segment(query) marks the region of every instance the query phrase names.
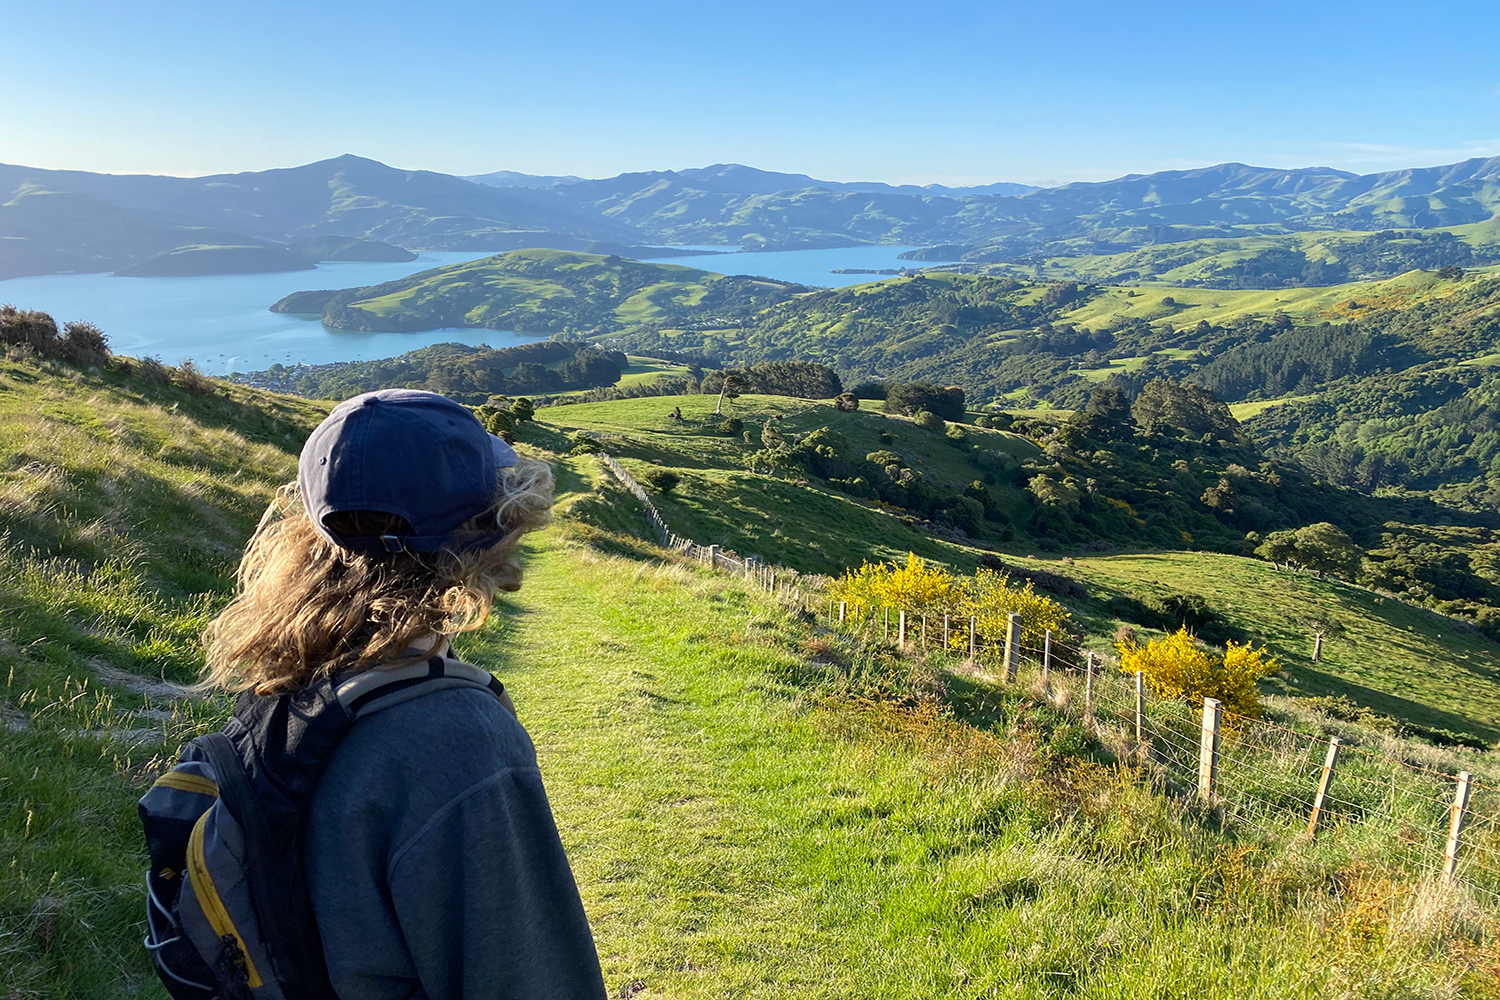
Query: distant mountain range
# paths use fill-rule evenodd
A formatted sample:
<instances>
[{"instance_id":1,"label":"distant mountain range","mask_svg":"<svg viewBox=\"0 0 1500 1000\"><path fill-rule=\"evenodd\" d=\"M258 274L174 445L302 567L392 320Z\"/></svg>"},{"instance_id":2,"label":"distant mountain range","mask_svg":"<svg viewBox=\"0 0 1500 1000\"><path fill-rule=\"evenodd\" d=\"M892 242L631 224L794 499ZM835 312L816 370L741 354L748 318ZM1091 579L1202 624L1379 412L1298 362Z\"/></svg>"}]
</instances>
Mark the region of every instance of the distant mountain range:
<instances>
[{"instance_id":1,"label":"distant mountain range","mask_svg":"<svg viewBox=\"0 0 1500 1000\"><path fill-rule=\"evenodd\" d=\"M716 164L705 168L619 175L623 177L678 178L695 187L720 193L745 194L768 194L812 188L834 191L955 197L996 195L1013 196L1043 190L1039 186L1007 182L965 187L949 187L937 184L919 185L892 185L880 182L838 182L815 179L807 175L765 171L737 164ZM492 173L466 176L468 180L497 187L551 188L583 182L584 178L572 176L531 175L509 171L497 171Z\"/></svg>"},{"instance_id":2,"label":"distant mountain range","mask_svg":"<svg viewBox=\"0 0 1500 1000\"><path fill-rule=\"evenodd\" d=\"M1130 253L1147 247L1203 241L1203 256L1227 252L1217 241L1324 231L1443 230L1467 249L1500 247L1500 157L1430 168L1361 175L1325 168L1283 170L1228 164L1041 189L1005 184L968 188L831 182L728 163L687 170L632 173L597 180L500 172L467 178L397 168L347 155L294 168L193 178L102 174L0 165L0 278L29 274L123 269L185 248L260 247L275 249L319 237L368 240L412 250L495 250L542 247L637 256L670 256L649 246L682 243L781 249L877 244L943 245L928 258L1035 263L1057 258ZM266 259L266 254L210 254L212 260ZM1433 243L1445 263L1455 259L1450 240ZM1279 286L1289 265L1264 270ZM1400 258L1411 266L1427 266L1420 254Z\"/></svg>"}]
</instances>

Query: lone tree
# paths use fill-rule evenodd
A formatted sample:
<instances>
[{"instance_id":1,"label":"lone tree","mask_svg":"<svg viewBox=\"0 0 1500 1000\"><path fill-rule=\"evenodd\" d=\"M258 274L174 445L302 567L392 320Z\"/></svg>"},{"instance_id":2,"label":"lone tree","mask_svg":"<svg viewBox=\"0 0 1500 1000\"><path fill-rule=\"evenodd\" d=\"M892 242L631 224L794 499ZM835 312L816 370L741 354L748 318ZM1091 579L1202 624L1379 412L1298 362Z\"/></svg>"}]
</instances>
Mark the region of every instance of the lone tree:
<instances>
[{"instance_id":1,"label":"lone tree","mask_svg":"<svg viewBox=\"0 0 1500 1000\"><path fill-rule=\"evenodd\" d=\"M1320 578L1329 575L1351 581L1358 577L1363 551L1343 530L1328 522L1318 522L1298 529L1271 532L1255 550L1256 554L1276 565L1299 566L1317 573Z\"/></svg>"},{"instance_id":2,"label":"lone tree","mask_svg":"<svg viewBox=\"0 0 1500 1000\"><path fill-rule=\"evenodd\" d=\"M722 408L725 398L734 399L738 397L740 391L746 387L746 378L742 372L735 370L727 370L722 373L722 383L715 412L716 415L722 415Z\"/></svg>"},{"instance_id":3,"label":"lone tree","mask_svg":"<svg viewBox=\"0 0 1500 1000\"><path fill-rule=\"evenodd\" d=\"M1300 622L1313 637L1313 649L1311 659L1315 663L1321 661L1323 647L1325 640L1337 640L1345 638L1349 634L1341 622L1331 616L1315 615L1301 618Z\"/></svg>"}]
</instances>

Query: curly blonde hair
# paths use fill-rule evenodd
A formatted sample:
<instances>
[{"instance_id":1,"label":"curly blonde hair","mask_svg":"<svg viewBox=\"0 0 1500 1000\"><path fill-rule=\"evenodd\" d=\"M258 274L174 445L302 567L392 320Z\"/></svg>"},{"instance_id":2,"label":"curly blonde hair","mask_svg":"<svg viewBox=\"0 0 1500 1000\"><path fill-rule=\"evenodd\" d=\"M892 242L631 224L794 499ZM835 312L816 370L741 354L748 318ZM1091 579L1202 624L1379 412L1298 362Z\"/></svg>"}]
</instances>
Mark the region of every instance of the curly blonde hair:
<instances>
[{"instance_id":1,"label":"curly blonde hair","mask_svg":"<svg viewBox=\"0 0 1500 1000\"><path fill-rule=\"evenodd\" d=\"M455 532L450 546L431 554L364 552L338 548L318 534L304 509L295 482L280 489L248 543L238 569L236 596L205 630L206 660L201 685L271 694L295 689L319 677L398 660L402 653L424 638L474 630L486 622L496 590L517 591L522 576L516 551L522 534L548 523L555 485L551 468L543 462L523 459L515 466L499 469L495 504ZM497 533L506 533L500 542L487 546L465 545Z\"/></svg>"}]
</instances>

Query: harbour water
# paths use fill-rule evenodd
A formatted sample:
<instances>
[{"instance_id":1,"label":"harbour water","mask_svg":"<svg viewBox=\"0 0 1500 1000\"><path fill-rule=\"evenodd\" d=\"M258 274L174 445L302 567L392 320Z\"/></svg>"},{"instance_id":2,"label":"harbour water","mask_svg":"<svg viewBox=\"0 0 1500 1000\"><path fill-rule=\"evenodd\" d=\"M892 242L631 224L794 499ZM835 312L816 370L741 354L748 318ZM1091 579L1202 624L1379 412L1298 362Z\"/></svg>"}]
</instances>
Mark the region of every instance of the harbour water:
<instances>
[{"instance_id":1,"label":"harbour water","mask_svg":"<svg viewBox=\"0 0 1500 1000\"><path fill-rule=\"evenodd\" d=\"M171 365L190 358L209 374L261 370L272 364L310 364L389 357L435 343L456 342L500 347L546 339L548 335L464 328L405 333L368 333L328 330L314 317L271 313L268 306L293 291L373 285L444 265L482 258L488 253L425 253L413 262L330 262L314 270L279 273L145 278L117 277L110 274L75 274L14 278L0 282L0 302L51 313L58 321L89 320L105 330L114 351L133 356L154 356ZM771 252L739 252L677 257L659 261L733 274L754 274L816 286L837 287L881 279L879 274L830 274L840 268L879 270L909 266L897 256L910 247L884 246Z\"/></svg>"}]
</instances>

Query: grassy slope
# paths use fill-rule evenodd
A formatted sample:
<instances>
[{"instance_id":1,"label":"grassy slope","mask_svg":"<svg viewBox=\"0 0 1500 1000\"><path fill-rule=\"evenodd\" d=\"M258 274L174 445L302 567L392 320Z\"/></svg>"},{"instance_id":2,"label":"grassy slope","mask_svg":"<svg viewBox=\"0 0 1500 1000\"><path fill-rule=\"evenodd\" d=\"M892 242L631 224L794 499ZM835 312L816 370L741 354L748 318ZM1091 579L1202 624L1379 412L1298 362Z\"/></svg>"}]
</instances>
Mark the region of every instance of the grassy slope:
<instances>
[{"instance_id":1,"label":"grassy slope","mask_svg":"<svg viewBox=\"0 0 1500 1000\"><path fill-rule=\"evenodd\" d=\"M1151 245L1125 252L1048 258L1043 265L1044 275L1099 283L1135 279L1167 284L1193 284L1213 280L1217 271L1240 263L1274 249L1306 253L1310 259L1335 261L1350 252L1375 247L1386 250L1415 249L1413 239L1378 240L1368 231L1316 230L1284 235L1249 235L1237 238L1203 239ZM1491 222L1435 230L1440 233L1452 233L1476 247L1487 247L1494 239ZM1423 260L1419 250L1416 257L1407 260ZM1436 270L1436 265L1424 263L1426 267Z\"/></svg>"},{"instance_id":2,"label":"grassy slope","mask_svg":"<svg viewBox=\"0 0 1500 1000\"><path fill-rule=\"evenodd\" d=\"M152 680L191 681L202 661L197 639L212 607L227 594L238 552L277 484L292 479L300 442L322 413L314 403L232 387L232 397L196 395L111 374L39 373L36 368L0 362L0 679L0 968L5 997L121 997L151 983L139 950L141 854L134 800L182 739L222 720L227 702L165 704L117 683L101 684L100 671L123 671Z\"/></svg>"},{"instance_id":3,"label":"grassy slope","mask_svg":"<svg viewBox=\"0 0 1500 1000\"><path fill-rule=\"evenodd\" d=\"M1029 564L1064 572L1103 588L1121 588L1137 594L1200 593L1258 643L1265 643L1291 668L1292 691L1299 695L1343 694L1382 713L1423 725L1476 732L1490 739L1500 739L1500 646L1472 631L1460 631L1444 618L1362 588L1300 572L1280 571L1261 561L1207 552L1154 552L1078 557L1072 566L1023 560ZM1321 663L1310 662L1311 637L1297 620L1310 616L1333 617L1350 629L1349 639L1325 642Z\"/></svg>"},{"instance_id":4,"label":"grassy slope","mask_svg":"<svg viewBox=\"0 0 1500 1000\"><path fill-rule=\"evenodd\" d=\"M1269 316L1280 310L1303 322L1349 320L1375 308L1400 308L1427 297L1448 295L1464 286L1459 283L1437 278L1434 272L1414 271L1390 279L1322 287L1288 288L1269 290L1229 290L1148 285L1104 288L1100 294L1067 315L1067 320L1094 330L1108 326L1116 317L1145 319L1153 323L1167 321L1179 328L1205 320L1220 325L1239 316ZM1175 305L1163 305L1163 298L1173 298ZM1350 309L1350 302L1360 303L1359 308Z\"/></svg>"},{"instance_id":5,"label":"grassy slope","mask_svg":"<svg viewBox=\"0 0 1500 1000\"><path fill-rule=\"evenodd\" d=\"M1401 876L1381 866L1383 844L1350 837L1279 846L1215 829L1211 819L1150 793L1131 773L1098 764L1064 725L1069 750L1046 742L1057 713L1025 695L950 677L953 702L991 734L933 712L818 698L800 679L811 671L807 626L722 576L601 556L596 545L629 548L567 518L535 542L527 587L505 599L495 622L460 648L505 676L538 747L561 829L592 919L612 995L787 997L989 995L1456 996L1492 993L1473 964L1494 961L1482 923L1436 924L1400 896ZM71 379L0 365L0 440L8 450L0 586L6 630L0 673L0 970L8 999L162 997L139 950L141 905L134 800L185 739L222 721L228 701L163 703L98 678L109 666L187 680L197 664L192 638L227 587L226 569L274 485L286 478L316 407L238 389L231 400L133 384L114 374ZM565 510L601 504L591 458L568 458L560 468Z\"/></svg>"},{"instance_id":6,"label":"grassy slope","mask_svg":"<svg viewBox=\"0 0 1500 1000\"><path fill-rule=\"evenodd\" d=\"M764 422L779 415L776 425L785 436L828 426L844 435L854 455L888 448L904 455L929 478L956 490L980 477L980 468L906 419L835 411L830 405L786 398L748 395L728 403L724 414L740 416L754 444L714 433L716 396L653 398L576 405L545 410L542 417L564 433L587 430L638 476L652 462L675 468L684 478L683 486L661 500L660 507L677 532L809 572L838 573L852 564L901 556L908 551L963 566L973 566L975 554L907 527L899 520L841 494L800 487L788 481L746 471L744 459L758 447ZM970 442L1025 458L1038 454L1036 446L1020 436L969 427ZM1021 495L1005 489L1006 500L1020 515ZM666 419L674 406L682 407L682 424ZM877 435L889 428L895 442L884 445Z\"/></svg>"},{"instance_id":7,"label":"grassy slope","mask_svg":"<svg viewBox=\"0 0 1500 1000\"><path fill-rule=\"evenodd\" d=\"M1149 552L1078 558L1076 566L1047 566L1086 579L1098 599L1078 607L1093 635L1106 641L1118 623L1102 602L1116 592L1143 596L1170 591L1198 592L1257 643L1266 643L1288 668L1296 694L1338 693L1403 720L1500 739L1500 646L1397 601L1379 598L1368 590L1278 570L1262 561L1209 553ZM677 470L685 482L658 503L674 531L809 572L837 573L868 560L898 558L909 550L966 571L976 565L980 552L937 539L843 495L744 470L742 457L758 446L704 432L715 397L672 397L670 403L683 406L686 427L667 420L668 400L653 398L547 409L540 416L561 431L588 430L637 475L653 462ZM784 433L828 425L844 433L856 453L889 446L923 462L913 464L941 482L965 484L978 472L960 454L905 421L872 413L840 414L827 405L773 397L745 396L731 406L758 439L760 424L779 412ZM1323 662L1311 664L1309 643L1296 619L1317 613L1339 619L1350 631L1350 640L1327 645ZM971 435L1020 455L1035 454L1035 446L1012 435L970 428ZM881 445L875 435L888 426L896 433L894 445ZM1024 557L1025 541L1002 547ZM1009 503L1025 504L1022 495L1010 493Z\"/></svg>"},{"instance_id":8,"label":"grassy slope","mask_svg":"<svg viewBox=\"0 0 1500 1000\"><path fill-rule=\"evenodd\" d=\"M610 264L604 256L543 249L529 249L437 269L399 283L400 287L380 295L351 301L351 307L390 321L410 322L452 307L448 300L456 299L465 305L464 323L483 326L491 316L536 314L577 309L590 315L611 316L621 324L636 324L660 318L663 302L694 306L707 291L707 284L720 279L722 275L679 265L632 261ZM628 267L635 282L641 272L650 276L642 288L627 288L620 272Z\"/></svg>"}]
</instances>

